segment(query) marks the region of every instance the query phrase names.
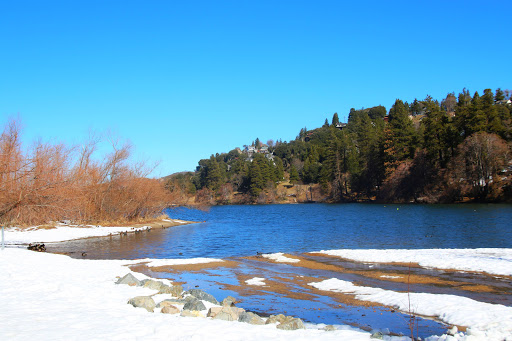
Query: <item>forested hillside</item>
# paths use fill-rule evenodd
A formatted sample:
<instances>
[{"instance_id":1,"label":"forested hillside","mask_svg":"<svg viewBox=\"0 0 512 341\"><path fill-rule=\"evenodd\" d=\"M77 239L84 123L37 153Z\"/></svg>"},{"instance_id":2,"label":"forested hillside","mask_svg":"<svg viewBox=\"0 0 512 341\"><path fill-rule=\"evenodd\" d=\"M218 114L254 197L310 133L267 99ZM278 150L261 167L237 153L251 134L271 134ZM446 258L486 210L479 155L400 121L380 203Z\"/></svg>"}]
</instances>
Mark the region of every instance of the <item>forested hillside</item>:
<instances>
[{"instance_id":1,"label":"forested hillside","mask_svg":"<svg viewBox=\"0 0 512 341\"><path fill-rule=\"evenodd\" d=\"M268 140L266 144L256 139L252 144L200 160L195 172L182 173L167 177L167 187L179 198L186 201L193 197L196 203L216 204L239 203L267 203L285 201L287 197L299 195L292 188L306 188L317 200L333 202L377 200L383 202L455 202L472 200L477 201L509 201L512 197L511 173L512 168L510 143L512 139L511 91L485 89L481 96L477 91L472 95L465 89L457 96L452 92L439 102L429 96L423 100L414 99L410 104L398 98L388 112L383 106L349 111L347 123L340 123L337 112L320 127L315 129L302 128L295 140L288 142Z\"/></svg>"}]
</instances>

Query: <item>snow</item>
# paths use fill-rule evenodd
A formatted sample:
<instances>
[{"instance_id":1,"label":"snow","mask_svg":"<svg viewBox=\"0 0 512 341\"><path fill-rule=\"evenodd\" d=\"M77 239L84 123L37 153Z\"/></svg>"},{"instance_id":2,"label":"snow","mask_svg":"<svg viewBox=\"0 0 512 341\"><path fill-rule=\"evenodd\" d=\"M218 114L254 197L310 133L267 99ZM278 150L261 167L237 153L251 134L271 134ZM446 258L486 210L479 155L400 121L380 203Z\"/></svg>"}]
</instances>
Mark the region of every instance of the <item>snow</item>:
<instances>
[{"instance_id":1,"label":"snow","mask_svg":"<svg viewBox=\"0 0 512 341\"><path fill-rule=\"evenodd\" d=\"M258 277L254 277L254 278L247 280L245 282L247 285L262 286L266 285L265 281L264 283L265 278Z\"/></svg>"},{"instance_id":2,"label":"snow","mask_svg":"<svg viewBox=\"0 0 512 341\"><path fill-rule=\"evenodd\" d=\"M150 226L136 227L110 227L89 225L85 226L58 224L55 228L47 229L43 229L35 227L24 229L16 228L18 227L5 228L5 244L10 245L34 243L42 243L57 242L84 238L114 235L126 232L129 233L148 230L152 228ZM174 222L180 224L185 224L189 222L173 219L165 219L165 221Z\"/></svg>"},{"instance_id":3,"label":"snow","mask_svg":"<svg viewBox=\"0 0 512 341\"><path fill-rule=\"evenodd\" d=\"M272 260L276 262L291 263L296 263L300 261L299 259L295 259L284 256L284 253L275 253L271 254L263 254L262 257Z\"/></svg>"},{"instance_id":4,"label":"snow","mask_svg":"<svg viewBox=\"0 0 512 341\"><path fill-rule=\"evenodd\" d=\"M319 253L330 255L361 262L392 263L391 262L418 263L421 267L443 269L450 269L466 271L485 272L490 274L512 276L512 249L509 248L505 249L479 248L481 249L420 249L416 250L404 249L388 249L384 250L370 249L352 249L320 251Z\"/></svg>"},{"instance_id":5,"label":"snow","mask_svg":"<svg viewBox=\"0 0 512 341\"><path fill-rule=\"evenodd\" d=\"M370 334L353 328L331 332L314 329L291 331L278 330L274 325L257 326L244 323L214 320L207 318L195 318L149 312L141 308L135 308L126 303L131 297L154 294L157 292L147 288L116 285L117 276L122 276L131 271L123 265L127 261L117 260L95 260L73 259L63 255L33 252L23 249L7 248L0 251L0 322L0 340L166 340L287 340L370 340ZM136 278L143 279L147 277L141 274L135 273ZM158 295L156 302L166 297Z\"/></svg>"},{"instance_id":6,"label":"snow","mask_svg":"<svg viewBox=\"0 0 512 341\"><path fill-rule=\"evenodd\" d=\"M411 312L416 314L436 317L445 323L458 325L469 326L473 335L479 335L479 339L475 336L471 339L478 340L503 340L507 337L512 337L512 307L480 302L464 297L441 294L417 293L396 292L379 288L359 286L347 281L332 278L319 282L308 284L318 289L356 295L356 299L375 302L394 307L404 312L409 312L409 296L410 300ZM461 332L459 337L464 337Z\"/></svg>"}]
</instances>

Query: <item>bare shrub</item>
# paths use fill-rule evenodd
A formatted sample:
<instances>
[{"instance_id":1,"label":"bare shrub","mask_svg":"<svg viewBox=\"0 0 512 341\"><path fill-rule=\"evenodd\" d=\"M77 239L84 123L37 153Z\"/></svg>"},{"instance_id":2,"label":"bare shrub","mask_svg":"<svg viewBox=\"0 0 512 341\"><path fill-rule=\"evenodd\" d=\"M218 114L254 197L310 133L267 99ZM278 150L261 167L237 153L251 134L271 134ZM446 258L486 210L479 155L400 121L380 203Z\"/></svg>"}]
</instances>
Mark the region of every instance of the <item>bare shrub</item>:
<instances>
[{"instance_id":1,"label":"bare shrub","mask_svg":"<svg viewBox=\"0 0 512 341\"><path fill-rule=\"evenodd\" d=\"M169 194L161 181L147 178L150 170L145 163L130 164L129 159L131 147L126 144L118 148L118 143L112 143L113 152L108 155L101 161L93 161L92 157L98 141L94 140L78 148L69 148L62 144L54 145L36 142L25 153L22 148L18 121L11 120L5 127L0 137L0 223L10 225L31 225L66 219L78 222L93 222L130 221L158 216L170 202Z\"/></svg>"}]
</instances>

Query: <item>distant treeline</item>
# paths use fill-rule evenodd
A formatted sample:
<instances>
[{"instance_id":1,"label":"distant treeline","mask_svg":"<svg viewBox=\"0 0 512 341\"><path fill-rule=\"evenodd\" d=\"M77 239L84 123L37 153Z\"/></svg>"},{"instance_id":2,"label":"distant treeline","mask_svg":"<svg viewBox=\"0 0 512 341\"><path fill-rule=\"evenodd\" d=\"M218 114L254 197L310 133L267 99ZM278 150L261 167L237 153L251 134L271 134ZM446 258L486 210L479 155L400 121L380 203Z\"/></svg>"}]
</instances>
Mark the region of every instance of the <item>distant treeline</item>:
<instances>
[{"instance_id":1,"label":"distant treeline","mask_svg":"<svg viewBox=\"0 0 512 341\"><path fill-rule=\"evenodd\" d=\"M397 99L388 112L384 106L361 109L351 109L346 123L340 122L337 113L321 127L311 130L302 128L295 140L288 142L268 140L265 145L257 139L243 150L236 149L201 160L195 172L181 173L168 177L168 188L185 196L195 195L198 202L218 203L241 202L276 202L276 186L281 183L319 184L326 200L334 202L361 200L376 200L386 202L455 202L465 200L488 201L507 201L512 197L510 140L512 140L511 91L485 89L481 96L477 91L472 95L465 89L457 96L451 92L440 102L430 97L410 103Z\"/></svg>"}]
</instances>

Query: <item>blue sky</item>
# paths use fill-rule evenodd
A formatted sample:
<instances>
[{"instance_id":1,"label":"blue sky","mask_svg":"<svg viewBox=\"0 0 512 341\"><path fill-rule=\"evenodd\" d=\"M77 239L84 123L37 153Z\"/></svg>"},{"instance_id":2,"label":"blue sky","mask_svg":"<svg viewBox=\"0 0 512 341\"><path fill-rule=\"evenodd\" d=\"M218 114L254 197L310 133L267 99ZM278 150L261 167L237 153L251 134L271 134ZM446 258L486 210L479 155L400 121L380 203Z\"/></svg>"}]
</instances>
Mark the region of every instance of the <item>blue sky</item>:
<instances>
[{"instance_id":1,"label":"blue sky","mask_svg":"<svg viewBox=\"0 0 512 341\"><path fill-rule=\"evenodd\" d=\"M428 94L441 101L451 91L459 92L464 88L481 93L486 88L512 89L510 26L511 5L508 1L368 1L345 3L341 1L49 1L3 1L0 5L0 117L2 126L10 117L19 115L24 127L24 140L27 144L36 138L69 144L82 142L91 130L101 133L111 131L134 144L136 157L161 162L153 176L164 176L174 172L194 169L200 159L250 143L257 137L263 141L280 139L288 141L296 137L302 127L317 128L336 111L344 121L350 109L384 105L388 110L397 97L406 101L424 98Z\"/></svg>"}]
</instances>

